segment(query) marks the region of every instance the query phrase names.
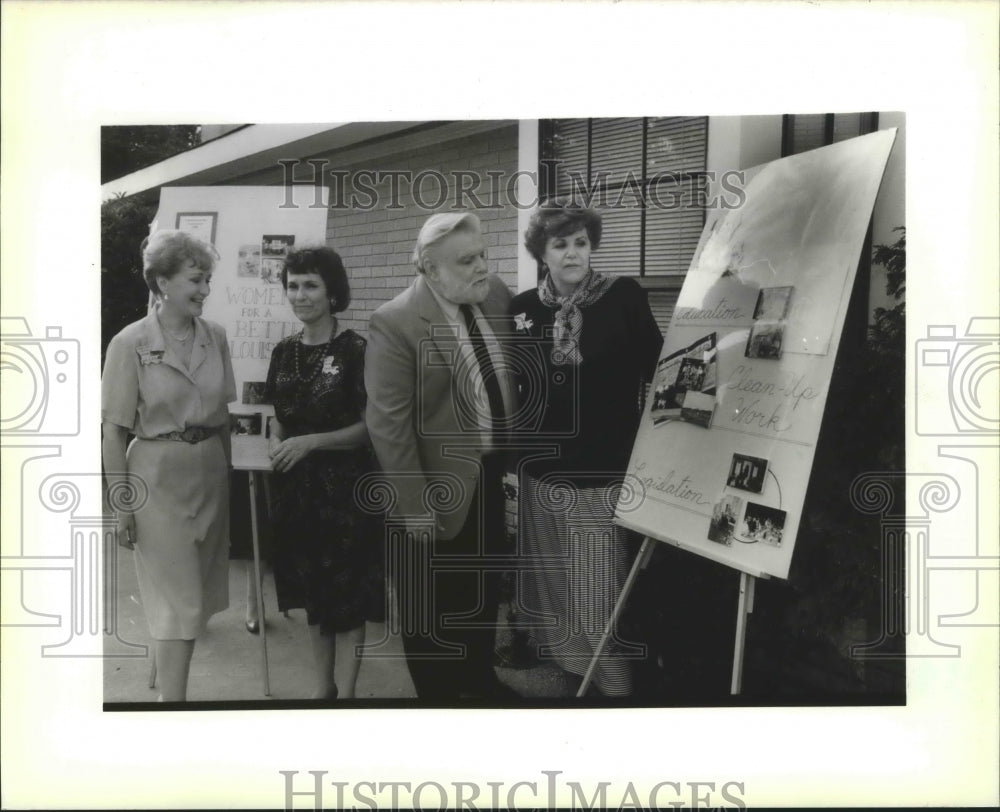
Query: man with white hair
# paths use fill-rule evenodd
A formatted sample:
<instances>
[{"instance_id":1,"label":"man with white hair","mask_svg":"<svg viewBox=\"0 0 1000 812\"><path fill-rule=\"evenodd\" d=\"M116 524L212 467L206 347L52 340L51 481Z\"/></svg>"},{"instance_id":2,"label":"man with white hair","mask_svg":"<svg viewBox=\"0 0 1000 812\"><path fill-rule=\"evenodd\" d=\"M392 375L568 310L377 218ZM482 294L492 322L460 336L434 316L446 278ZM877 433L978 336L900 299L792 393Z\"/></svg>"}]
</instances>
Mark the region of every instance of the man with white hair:
<instances>
[{"instance_id":1,"label":"man with white hair","mask_svg":"<svg viewBox=\"0 0 1000 812\"><path fill-rule=\"evenodd\" d=\"M407 664L419 699L500 698L514 694L498 681L492 666L498 606L498 558L503 542L502 448L507 423L514 410L513 390L497 335L507 331L509 291L501 279L487 271L485 242L478 217L468 212L431 215L419 232L413 256L418 275L408 289L376 310L371 317L364 373L368 399L366 420L376 454L395 499L389 515L390 534L395 536L390 551Z\"/></svg>"}]
</instances>

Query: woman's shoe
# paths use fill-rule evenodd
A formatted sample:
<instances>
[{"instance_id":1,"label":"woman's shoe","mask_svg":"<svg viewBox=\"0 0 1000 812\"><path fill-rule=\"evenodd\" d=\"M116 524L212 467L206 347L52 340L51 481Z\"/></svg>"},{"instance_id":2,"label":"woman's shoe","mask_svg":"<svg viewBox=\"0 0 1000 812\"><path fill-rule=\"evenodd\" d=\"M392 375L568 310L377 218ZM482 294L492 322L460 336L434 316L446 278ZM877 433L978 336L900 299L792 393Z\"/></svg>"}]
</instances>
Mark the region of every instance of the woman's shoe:
<instances>
[{"instance_id":1,"label":"woman's shoe","mask_svg":"<svg viewBox=\"0 0 1000 812\"><path fill-rule=\"evenodd\" d=\"M247 620L245 624L247 631L251 634L258 635L260 632L260 624L259 620Z\"/></svg>"}]
</instances>

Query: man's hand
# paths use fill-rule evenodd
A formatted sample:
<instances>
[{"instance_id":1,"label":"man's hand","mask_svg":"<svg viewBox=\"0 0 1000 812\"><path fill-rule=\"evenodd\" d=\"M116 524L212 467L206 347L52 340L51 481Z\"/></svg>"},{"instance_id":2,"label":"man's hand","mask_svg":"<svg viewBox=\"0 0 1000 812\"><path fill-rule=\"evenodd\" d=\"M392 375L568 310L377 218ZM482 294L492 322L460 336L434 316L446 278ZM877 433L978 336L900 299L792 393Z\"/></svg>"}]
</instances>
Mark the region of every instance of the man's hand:
<instances>
[{"instance_id":1,"label":"man's hand","mask_svg":"<svg viewBox=\"0 0 1000 812\"><path fill-rule=\"evenodd\" d=\"M116 532L118 545L130 550L134 550L135 543L137 536L134 515L130 512L122 512L117 513Z\"/></svg>"}]
</instances>

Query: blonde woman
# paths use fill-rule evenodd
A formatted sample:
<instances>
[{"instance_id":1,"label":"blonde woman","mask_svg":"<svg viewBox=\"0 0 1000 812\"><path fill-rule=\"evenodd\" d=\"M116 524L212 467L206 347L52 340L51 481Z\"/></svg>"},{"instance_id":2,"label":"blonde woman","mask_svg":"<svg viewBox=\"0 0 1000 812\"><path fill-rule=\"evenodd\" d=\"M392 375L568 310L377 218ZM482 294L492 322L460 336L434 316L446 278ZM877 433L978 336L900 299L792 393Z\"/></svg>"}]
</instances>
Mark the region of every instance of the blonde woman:
<instances>
[{"instance_id":1,"label":"blonde woman","mask_svg":"<svg viewBox=\"0 0 1000 812\"><path fill-rule=\"evenodd\" d=\"M144 278L157 303L150 314L125 328L109 342L102 379L103 462L110 488L129 478L141 480L148 491L148 500L133 511L120 511L117 518L118 544L134 551L141 599L154 645L162 701L186 701L189 669L195 643L210 616L228 607L229 484L230 453L227 404L237 398L226 333L222 327L201 318L218 254L211 245L181 231L158 231L150 238L143 254ZM126 447L129 433L136 438Z\"/></svg>"}]
</instances>

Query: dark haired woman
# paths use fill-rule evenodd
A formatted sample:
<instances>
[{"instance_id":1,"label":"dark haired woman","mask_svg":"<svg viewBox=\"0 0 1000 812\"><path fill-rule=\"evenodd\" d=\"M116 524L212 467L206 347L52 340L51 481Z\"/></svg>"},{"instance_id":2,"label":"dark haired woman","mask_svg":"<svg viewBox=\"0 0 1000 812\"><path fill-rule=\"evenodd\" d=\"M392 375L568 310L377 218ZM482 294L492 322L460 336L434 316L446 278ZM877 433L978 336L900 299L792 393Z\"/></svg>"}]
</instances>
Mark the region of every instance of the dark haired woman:
<instances>
[{"instance_id":1,"label":"dark haired woman","mask_svg":"<svg viewBox=\"0 0 1000 812\"><path fill-rule=\"evenodd\" d=\"M591 266L591 253L601 244L602 220L595 211L548 200L532 215L524 242L545 273L537 288L519 294L510 305L520 340L535 342L545 369L541 379L520 377L522 403L540 402L539 423L532 425L532 433L560 447L558 456L528 460L522 469L519 503L522 516L522 548L534 564L526 579L525 605L531 612L557 619L555 625L541 624L534 634L543 656L551 655L563 670L583 676L622 587L628 567L625 530L613 523L613 513L638 426L640 396L654 369L663 340L643 290L632 278L599 275ZM614 642L604 653L594 678L597 689L606 696L622 696L631 693L631 670Z\"/></svg>"},{"instance_id":2,"label":"dark haired woman","mask_svg":"<svg viewBox=\"0 0 1000 812\"><path fill-rule=\"evenodd\" d=\"M280 277L290 306L303 325L302 331L281 341L273 350L267 378L268 400L275 405L275 415L270 442L270 454L274 470L272 515L275 543L275 576L280 610L305 607L312 645L315 683L314 699L353 698L360 663L356 648L363 643L365 620L383 620L383 530L378 519L362 512L354 502L355 482L374 467L364 416L366 402L363 374L366 341L350 329L341 329L335 314L347 308L351 299L346 272L338 254L326 247L301 249L288 254Z\"/></svg>"},{"instance_id":3,"label":"dark haired woman","mask_svg":"<svg viewBox=\"0 0 1000 812\"><path fill-rule=\"evenodd\" d=\"M133 511L121 510L117 518L118 544L134 550L141 600L155 645L155 660L163 701L185 701L193 647L211 615L228 607L229 492L228 473L230 454L227 404L237 398L226 333L221 326L200 318L218 255L213 246L183 232L171 230L153 233L143 252L144 279L158 302L150 314L125 328L109 342L102 379L103 460L110 492L127 476L148 487L148 500ZM126 451L128 433L136 434Z\"/></svg>"}]
</instances>

